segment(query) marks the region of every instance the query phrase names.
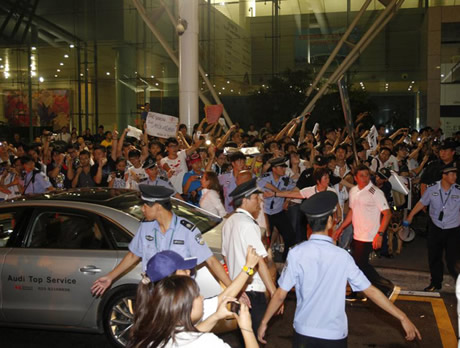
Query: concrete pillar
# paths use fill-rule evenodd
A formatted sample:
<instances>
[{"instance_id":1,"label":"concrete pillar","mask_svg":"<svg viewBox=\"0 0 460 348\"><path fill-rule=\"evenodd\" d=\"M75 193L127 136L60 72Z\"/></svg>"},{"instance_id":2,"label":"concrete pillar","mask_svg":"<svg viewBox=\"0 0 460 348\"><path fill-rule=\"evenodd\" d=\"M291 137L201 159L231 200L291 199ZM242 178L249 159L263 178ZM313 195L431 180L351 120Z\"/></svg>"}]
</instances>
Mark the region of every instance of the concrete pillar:
<instances>
[{"instance_id":1,"label":"concrete pillar","mask_svg":"<svg viewBox=\"0 0 460 348\"><path fill-rule=\"evenodd\" d=\"M199 0L179 0L179 17L187 22L187 27L185 31L179 38L179 114L180 122L186 124L189 132L191 133L194 124L198 123L199 91L199 85L198 73L199 69L198 56L198 35L199 31L198 12Z\"/></svg>"}]
</instances>

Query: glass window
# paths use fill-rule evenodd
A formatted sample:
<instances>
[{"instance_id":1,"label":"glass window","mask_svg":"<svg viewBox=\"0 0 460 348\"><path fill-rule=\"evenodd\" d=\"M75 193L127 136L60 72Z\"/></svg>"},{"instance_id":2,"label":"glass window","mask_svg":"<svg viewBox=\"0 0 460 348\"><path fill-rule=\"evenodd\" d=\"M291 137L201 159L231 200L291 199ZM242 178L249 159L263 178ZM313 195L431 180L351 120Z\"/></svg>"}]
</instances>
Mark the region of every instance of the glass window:
<instances>
[{"instance_id":1,"label":"glass window","mask_svg":"<svg viewBox=\"0 0 460 348\"><path fill-rule=\"evenodd\" d=\"M1 210L0 213L0 247L5 248L20 219L20 215L22 210L9 211Z\"/></svg>"},{"instance_id":2,"label":"glass window","mask_svg":"<svg viewBox=\"0 0 460 348\"><path fill-rule=\"evenodd\" d=\"M27 247L34 248L73 249L109 249L106 238L104 237L100 226L93 218L86 216L74 214L57 212L45 212L38 215L34 222Z\"/></svg>"},{"instance_id":3,"label":"glass window","mask_svg":"<svg viewBox=\"0 0 460 348\"><path fill-rule=\"evenodd\" d=\"M106 221L104 221L104 225L105 231L106 231L108 236L112 236L111 237L115 243L117 249L128 250L129 243L130 243L132 239L132 235L122 229L114 224L110 222Z\"/></svg>"}]
</instances>

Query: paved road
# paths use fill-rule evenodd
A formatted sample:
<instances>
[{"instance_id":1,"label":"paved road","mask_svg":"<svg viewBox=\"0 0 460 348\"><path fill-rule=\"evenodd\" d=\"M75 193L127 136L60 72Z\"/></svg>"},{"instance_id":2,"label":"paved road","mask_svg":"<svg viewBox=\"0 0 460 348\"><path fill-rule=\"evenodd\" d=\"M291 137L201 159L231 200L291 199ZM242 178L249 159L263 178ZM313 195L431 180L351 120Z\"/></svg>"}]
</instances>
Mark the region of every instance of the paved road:
<instances>
[{"instance_id":1,"label":"paved road","mask_svg":"<svg viewBox=\"0 0 460 348\"><path fill-rule=\"evenodd\" d=\"M434 298L415 296L404 296L400 295L396 301L396 305L406 312L421 331L423 338L421 342L409 342L405 341L401 327L397 321L370 302L347 304L347 312L349 320L349 347L383 347L388 348L411 347L448 348L456 347L457 328L456 299L452 293L443 293L440 298ZM38 330L0 328L1 347L30 348L70 347L77 348L88 348L93 347L104 348L110 346L102 335L98 335ZM276 318L270 323L267 348L291 347L292 323L295 307L295 293L290 293L285 304L285 315ZM220 336L234 347L238 347L238 338L237 333L228 333Z\"/></svg>"}]
</instances>

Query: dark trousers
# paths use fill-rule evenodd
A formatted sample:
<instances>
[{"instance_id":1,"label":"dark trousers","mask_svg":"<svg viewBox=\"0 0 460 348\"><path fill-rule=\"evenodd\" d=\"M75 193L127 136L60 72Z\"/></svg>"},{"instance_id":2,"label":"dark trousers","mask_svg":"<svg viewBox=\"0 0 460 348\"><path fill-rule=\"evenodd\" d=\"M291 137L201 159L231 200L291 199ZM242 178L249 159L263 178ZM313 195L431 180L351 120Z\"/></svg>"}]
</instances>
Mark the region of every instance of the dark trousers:
<instances>
[{"instance_id":1,"label":"dark trousers","mask_svg":"<svg viewBox=\"0 0 460 348\"><path fill-rule=\"evenodd\" d=\"M430 219L428 229L427 245L428 249L428 258L431 277L431 283L437 287L441 287L443 279L443 272L444 268L443 257L443 253L445 250L445 259L449 273L455 278L456 280L460 270L460 226L452 229L442 229L436 226Z\"/></svg>"},{"instance_id":2,"label":"dark trousers","mask_svg":"<svg viewBox=\"0 0 460 348\"><path fill-rule=\"evenodd\" d=\"M347 337L343 339L337 340L333 340L323 339L307 336L301 335L294 331L293 339L293 343L292 347L295 348L347 348Z\"/></svg>"},{"instance_id":3,"label":"dark trousers","mask_svg":"<svg viewBox=\"0 0 460 348\"><path fill-rule=\"evenodd\" d=\"M284 210L276 214L270 215L267 214L271 230L276 227L284 239L285 247L283 254L283 260L285 260L290 247L292 247L295 243L295 235L290 221L286 211Z\"/></svg>"},{"instance_id":4,"label":"dark trousers","mask_svg":"<svg viewBox=\"0 0 460 348\"><path fill-rule=\"evenodd\" d=\"M252 323L252 327L255 334L257 337L257 331L260 324L263 318L265 312L267 308L267 300L264 292L248 291L246 293L249 298L251 303L251 307L250 311Z\"/></svg>"},{"instance_id":5,"label":"dark trousers","mask_svg":"<svg viewBox=\"0 0 460 348\"><path fill-rule=\"evenodd\" d=\"M392 282L380 276L372 265L369 264L369 256L373 250L372 242L364 242L358 241L353 239L351 246L352 255L357 265L373 285L375 286L385 294L388 295L388 292L392 290L394 286Z\"/></svg>"},{"instance_id":6,"label":"dark trousers","mask_svg":"<svg viewBox=\"0 0 460 348\"><path fill-rule=\"evenodd\" d=\"M300 243L307 240L307 220L305 215L300 210L300 204L290 204L287 212L289 220L291 223L292 228L294 232L295 238L295 244Z\"/></svg>"}]
</instances>

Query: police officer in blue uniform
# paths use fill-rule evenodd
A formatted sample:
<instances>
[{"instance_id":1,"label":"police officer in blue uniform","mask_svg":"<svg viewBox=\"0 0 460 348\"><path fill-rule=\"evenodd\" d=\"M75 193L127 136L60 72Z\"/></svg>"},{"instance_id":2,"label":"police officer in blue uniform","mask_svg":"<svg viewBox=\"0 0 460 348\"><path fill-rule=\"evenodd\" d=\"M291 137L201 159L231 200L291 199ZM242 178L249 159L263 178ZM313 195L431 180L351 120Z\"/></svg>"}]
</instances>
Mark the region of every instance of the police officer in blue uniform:
<instances>
[{"instance_id":1,"label":"police officer in blue uniform","mask_svg":"<svg viewBox=\"0 0 460 348\"><path fill-rule=\"evenodd\" d=\"M313 232L309 240L297 245L289 251L288 258L278 282L279 286L269 304L258 330L258 338L260 342L265 343L264 339L268 322L283 302L290 290L295 287L297 302L294 320L294 326L293 347L326 347L343 348L347 347L348 326L345 310L345 298L347 281L354 291L362 291L381 308L400 320L406 334L406 339L412 340L416 337L421 338L417 329L404 313L391 303L380 290L373 286L355 263L353 259L347 251L336 246L328 235L328 231L333 225L333 211L338 202L337 194L330 191L324 191L316 194L302 203L301 210L307 217Z\"/></svg>"},{"instance_id":2,"label":"police officer in blue uniform","mask_svg":"<svg viewBox=\"0 0 460 348\"><path fill-rule=\"evenodd\" d=\"M425 207L429 205L429 210L430 220L428 228L428 236L427 240L429 265L431 276L431 284L423 290L431 292L440 290L442 287L444 263L443 262L443 252L445 251L446 264L450 274L456 279L460 271L460 185L456 184L458 177L458 168L453 161L441 169L442 176L441 180L428 187L420 200L407 217L407 221L402 222L405 226L409 226L414 216Z\"/></svg>"},{"instance_id":3,"label":"police officer in blue uniform","mask_svg":"<svg viewBox=\"0 0 460 348\"><path fill-rule=\"evenodd\" d=\"M141 183L144 184L154 186L162 186L174 190L174 197L178 199L183 200L182 195L178 194L174 187L167 177L160 175L160 170L156 162L155 158L149 156L145 161L142 167L145 171L148 177Z\"/></svg>"},{"instance_id":4,"label":"police officer in blue uniform","mask_svg":"<svg viewBox=\"0 0 460 348\"><path fill-rule=\"evenodd\" d=\"M293 189L296 184L290 177L286 175L286 159L282 157L283 158L274 158L269 161L271 167L271 171L263 174L259 181L258 186L266 190L275 191L275 196L264 199L264 211L268 218L269 224L271 229L276 227L284 239L285 247L283 254L283 259L285 261L289 248L295 244L295 233L293 229L286 210L283 209L286 199L282 197L277 197L276 193L282 191L289 191Z\"/></svg>"},{"instance_id":5,"label":"police officer in blue uniform","mask_svg":"<svg viewBox=\"0 0 460 348\"><path fill-rule=\"evenodd\" d=\"M224 205L227 213L232 213L234 210L232 202L232 198L230 197L230 193L237 187L236 182L236 178L239 173L243 170L245 166L246 156L242 152L238 151L229 155L229 159L231 163L232 167L231 172L222 174L217 177L221 186L222 186L224 198Z\"/></svg>"},{"instance_id":6,"label":"police officer in blue uniform","mask_svg":"<svg viewBox=\"0 0 460 348\"><path fill-rule=\"evenodd\" d=\"M173 212L170 197L174 194L174 190L161 186L153 186L142 184L139 187L143 204L142 210L145 218L129 246L129 251L119 264L108 274L96 280L92 287L93 294L97 296L102 295L111 285L113 281L130 269L133 265L142 260L142 268L145 272L147 261L157 253L164 250L172 250L178 253L183 257L196 257L198 264L205 262L215 276L227 286L230 285L231 281L220 263L203 240L201 233L198 228L186 219L179 217Z\"/></svg>"}]
</instances>

